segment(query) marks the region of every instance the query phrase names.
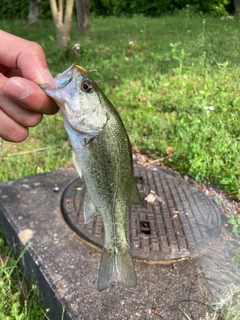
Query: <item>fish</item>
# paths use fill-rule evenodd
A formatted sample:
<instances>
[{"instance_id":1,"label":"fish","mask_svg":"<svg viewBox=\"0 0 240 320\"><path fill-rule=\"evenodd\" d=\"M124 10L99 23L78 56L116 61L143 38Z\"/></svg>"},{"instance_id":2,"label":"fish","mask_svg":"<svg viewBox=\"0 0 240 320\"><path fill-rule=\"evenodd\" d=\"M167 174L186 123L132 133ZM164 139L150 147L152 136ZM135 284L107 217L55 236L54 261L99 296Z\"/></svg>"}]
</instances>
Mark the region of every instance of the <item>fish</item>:
<instances>
[{"instance_id":1,"label":"fish","mask_svg":"<svg viewBox=\"0 0 240 320\"><path fill-rule=\"evenodd\" d=\"M54 100L62 111L65 128L72 146L73 154L73 163L80 177L83 177L87 189L84 200L84 220L85 224L92 220L96 215L100 214L102 218L105 232L105 242L102 252L98 277L98 288L100 292L118 283L127 288L135 287L137 283L137 277L129 244L126 235L126 211L129 204L143 205L134 177L132 150L129 138L120 116L112 104L93 80L88 71L78 65L74 64L66 70L55 77L52 83L40 85L44 92Z\"/></svg>"}]
</instances>

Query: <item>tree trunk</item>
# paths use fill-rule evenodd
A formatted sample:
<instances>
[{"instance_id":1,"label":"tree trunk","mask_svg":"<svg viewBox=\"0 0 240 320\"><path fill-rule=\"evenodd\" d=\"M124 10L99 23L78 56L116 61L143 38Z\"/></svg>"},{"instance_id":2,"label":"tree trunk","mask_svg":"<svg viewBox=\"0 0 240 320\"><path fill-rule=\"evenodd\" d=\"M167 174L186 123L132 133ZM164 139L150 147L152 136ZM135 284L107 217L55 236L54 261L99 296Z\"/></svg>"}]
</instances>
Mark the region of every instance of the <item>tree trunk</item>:
<instances>
[{"instance_id":1,"label":"tree trunk","mask_svg":"<svg viewBox=\"0 0 240 320\"><path fill-rule=\"evenodd\" d=\"M74 0L58 0L58 4L57 6L56 0L50 0L50 5L52 14L56 29L58 45L60 49L61 50L62 50L67 47L70 36L69 37L71 27L72 19L72 14L73 10Z\"/></svg>"},{"instance_id":2,"label":"tree trunk","mask_svg":"<svg viewBox=\"0 0 240 320\"><path fill-rule=\"evenodd\" d=\"M37 22L39 17L40 9L40 4L41 0L29 0L29 8L28 21L28 25L30 25Z\"/></svg>"},{"instance_id":3,"label":"tree trunk","mask_svg":"<svg viewBox=\"0 0 240 320\"><path fill-rule=\"evenodd\" d=\"M67 48L68 42L70 39L69 35L70 31L70 29L68 29L63 25L61 26L59 26L56 30L57 39L58 45L61 50L65 48Z\"/></svg>"},{"instance_id":4,"label":"tree trunk","mask_svg":"<svg viewBox=\"0 0 240 320\"><path fill-rule=\"evenodd\" d=\"M77 26L79 33L82 29L86 29L88 27L89 23L90 5L90 0L75 0L76 4L77 18Z\"/></svg>"},{"instance_id":5,"label":"tree trunk","mask_svg":"<svg viewBox=\"0 0 240 320\"><path fill-rule=\"evenodd\" d=\"M235 13L239 18L240 16L240 0L234 0L234 7Z\"/></svg>"}]
</instances>

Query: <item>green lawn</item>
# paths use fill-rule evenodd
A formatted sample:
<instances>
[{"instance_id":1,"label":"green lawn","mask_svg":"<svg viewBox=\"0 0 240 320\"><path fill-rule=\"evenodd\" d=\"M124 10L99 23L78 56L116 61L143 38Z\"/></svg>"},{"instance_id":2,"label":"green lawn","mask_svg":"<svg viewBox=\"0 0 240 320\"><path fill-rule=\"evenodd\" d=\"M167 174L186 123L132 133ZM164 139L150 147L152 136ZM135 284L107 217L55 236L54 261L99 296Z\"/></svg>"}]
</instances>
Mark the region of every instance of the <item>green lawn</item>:
<instances>
[{"instance_id":1,"label":"green lawn","mask_svg":"<svg viewBox=\"0 0 240 320\"><path fill-rule=\"evenodd\" d=\"M66 53L59 53L55 38L55 30L52 21L42 21L31 27L26 27L23 21L1 21L0 25L2 29L40 43L45 50L50 69L54 75L61 72L75 62L87 69L97 69L93 76L118 110L128 131L133 147L149 154L154 158L166 157L165 149L169 146L174 147L174 153L164 161L165 164L193 177L199 181L211 182L219 185L229 194L239 200L240 196L240 133L240 119L239 60L240 44L239 40L240 20L236 19L222 20L220 18L175 16L156 19L137 17L129 19L123 18L91 19L90 28L83 34L78 34L73 24L70 47L75 43L81 43L80 53L76 56L72 56L69 49ZM71 161L71 153L62 124L61 115L46 117L40 126L32 130L29 139L21 144L5 144L2 149L2 157L0 181L4 181L55 169ZM15 155L24 151L30 152L23 155ZM46 148L39 152L38 148ZM31 163L27 167L23 163Z\"/></svg>"},{"instance_id":2,"label":"green lawn","mask_svg":"<svg viewBox=\"0 0 240 320\"><path fill-rule=\"evenodd\" d=\"M0 230L0 320L43 320L48 319L46 315L47 311L44 311L41 305L40 300L36 286L34 284L30 284L22 270L19 266L18 263L21 256L18 259L14 258L12 252L9 248L5 243L3 239L2 233ZM23 251L22 255L25 253Z\"/></svg>"},{"instance_id":3,"label":"green lawn","mask_svg":"<svg viewBox=\"0 0 240 320\"><path fill-rule=\"evenodd\" d=\"M148 154L154 159L165 158L164 164L192 177L199 181L210 182L218 185L236 200L240 200L240 108L239 61L240 43L239 39L240 19L224 19L202 16L187 17L180 15L155 19L140 17L128 18L91 18L89 29L82 34L78 34L74 23L68 51L59 53L55 37L55 29L52 21L42 21L28 28L24 21L0 21L0 27L4 30L41 44L45 51L51 71L55 75L68 67L74 62L88 69L97 69L92 75L119 112L127 129L133 147ZM37 128L31 129L29 138L25 142L18 144L2 142L0 146L0 157L1 165L0 182L51 170L67 165L71 162L71 149L64 130L61 114L54 116L46 116ZM81 49L77 56L72 56L70 48L76 43L81 43ZM167 157L166 150L170 145L175 151ZM6 319L32 319L11 317L9 309L6 314ZM19 306L19 313L24 307Z\"/></svg>"}]
</instances>

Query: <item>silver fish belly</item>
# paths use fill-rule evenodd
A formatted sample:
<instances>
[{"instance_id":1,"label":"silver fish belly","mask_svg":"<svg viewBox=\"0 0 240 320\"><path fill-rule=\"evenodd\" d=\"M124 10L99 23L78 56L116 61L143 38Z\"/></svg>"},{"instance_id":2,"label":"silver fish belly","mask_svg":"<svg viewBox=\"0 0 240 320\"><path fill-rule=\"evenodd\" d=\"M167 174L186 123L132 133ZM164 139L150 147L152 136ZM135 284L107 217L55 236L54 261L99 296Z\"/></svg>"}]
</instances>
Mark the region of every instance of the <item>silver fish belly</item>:
<instances>
[{"instance_id":1,"label":"silver fish belly","mask_svg":"<svg viewBox=\"0 0 240 320\"><path fill-rule=\"evenodd\" d=\"M137 281L135 269L126 236L126 211L129 204L142 204L133 175L132 153L129 139L123 124L117 112L110 102L101 91L86 70L73 64L71 67L56 77L53 83L41 85L42 89L55 100L62 111L64 119L64 124L73 148L73 162L80 176L84 177L87 191L84 201L84 213L85 223L87 223L98 214L101 214L105 231L105 244L103 249L99 271L98 284L99 292L116 283L121 283L127 288L136 286Z\"/></svg>"}]
</instances>

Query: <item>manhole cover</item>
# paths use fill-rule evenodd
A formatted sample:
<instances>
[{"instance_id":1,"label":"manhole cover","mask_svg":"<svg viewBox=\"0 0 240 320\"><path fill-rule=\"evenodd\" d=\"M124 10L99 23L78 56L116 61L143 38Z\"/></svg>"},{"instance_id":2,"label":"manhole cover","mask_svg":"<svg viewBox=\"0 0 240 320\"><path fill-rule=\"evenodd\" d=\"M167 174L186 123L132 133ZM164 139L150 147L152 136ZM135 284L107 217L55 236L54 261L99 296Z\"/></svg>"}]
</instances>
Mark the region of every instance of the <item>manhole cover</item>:
<instances>
[{"instance_id":1,"label":"manhole cover","mask_svg":"<svg viewBox=\"0 0 240 320\"><path fill-rule=\"evenodd\" d=\"M135 175L138 182L138 188L143 199L148 196L150 203L146 202L144 207L133 205L129 206L127 214L127 237L130 244L134 259L139 259L159 261L181 259L198 254L212 245L216 240L221 230L221 217L213 202L200 190L190 182L186 182L178 175L174 174L170 171L160 167L152 167L149 169L142 167L135 167ZM83 205L86 188L83 180L78 178L69 185L63 194L62 203L63 214L70 227L82 238L98 247L102 247L104 243L104 228L100 214L87 224L84 224Z\"/></svg>"}]
</instances>

